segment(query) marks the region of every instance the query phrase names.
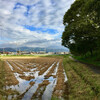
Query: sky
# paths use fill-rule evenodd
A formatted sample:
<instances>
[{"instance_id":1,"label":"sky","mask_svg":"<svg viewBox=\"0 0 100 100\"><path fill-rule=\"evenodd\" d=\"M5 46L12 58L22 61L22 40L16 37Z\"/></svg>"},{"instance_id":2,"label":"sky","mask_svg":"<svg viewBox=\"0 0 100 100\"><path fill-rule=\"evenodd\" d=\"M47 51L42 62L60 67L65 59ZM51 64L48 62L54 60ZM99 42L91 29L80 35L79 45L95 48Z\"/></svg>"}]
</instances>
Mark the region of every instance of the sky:
<instances>
[{"instance_id":1,"label":"sky","mask_svg":"<svg viewBox=\"0 0 100 100\"><path fill-rule=\"evenodd\" d=\"M63 17L65 13L70 7L74 0L0 0L0 47L17 47L15 46L24 47L24 46L31 47L55 47L57 46L62 48L61 44L61 40L62 32L64 31L63 18Z\"/></svg>"}]
</instances>

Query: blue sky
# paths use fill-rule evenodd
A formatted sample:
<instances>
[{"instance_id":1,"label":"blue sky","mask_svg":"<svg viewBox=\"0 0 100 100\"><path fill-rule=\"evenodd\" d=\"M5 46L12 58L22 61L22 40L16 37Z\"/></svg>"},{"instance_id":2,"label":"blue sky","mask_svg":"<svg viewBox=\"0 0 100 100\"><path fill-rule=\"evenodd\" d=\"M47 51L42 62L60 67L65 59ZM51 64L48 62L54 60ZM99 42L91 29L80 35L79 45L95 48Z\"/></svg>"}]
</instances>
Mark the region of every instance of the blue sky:
<instances>
[{"instance_id":1,"label":"blue sky","mask_svg":"<svg viewBox=\"0 0 100 100\"><path fill-rule=\"evenodd\" d=\"M61 36L64 29L63 22L63 17L65 13L70 7L74 0L59 0L59 3L58 0L8 0L0 0L0 47L15 47L17 43L18 46L38 47L46 47L50 46L53 47L57 46L62 48L61 43Z\"/></svg>"},{"instance_id":2,"label":"blue sky","mask_svg":"<svg viewBox=\"0 0 100 100\"><path fill-rule=\"evenodd\" d=\"M47 28L37 27L25 25L24 28L25 28L31 31L43 32L44 33L55 34L59 32L55 29L51 29Z\"/></svg>"}]
</instances>

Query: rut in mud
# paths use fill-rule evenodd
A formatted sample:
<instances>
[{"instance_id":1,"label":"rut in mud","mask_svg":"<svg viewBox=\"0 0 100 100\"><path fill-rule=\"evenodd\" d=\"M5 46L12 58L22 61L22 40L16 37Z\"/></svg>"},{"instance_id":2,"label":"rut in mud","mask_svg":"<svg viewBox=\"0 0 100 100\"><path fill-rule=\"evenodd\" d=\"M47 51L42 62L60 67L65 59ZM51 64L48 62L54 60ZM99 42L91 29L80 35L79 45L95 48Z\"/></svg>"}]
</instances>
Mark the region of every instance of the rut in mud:
<instances>
[{"instance_id":1,"label":"rut in mud","mask_svg":"<svg viewBox=\"0 0 100 100\"><path fill-rule=\"evenodd\" d=\"M41 58L40 56L40 58L16 59L8 59L4 60L5 76L5 83L3 87L3 90L6 94L1 95L8 100L16 99L21 100L33 100L35 99L40 100L38 99L47 100L51 100L52 96L56 96L60 98L64 97L63 96L64 91L66 84L67 78L62 65L62 59L53 58L45 57Z\"/></svg>"}]
</instances>

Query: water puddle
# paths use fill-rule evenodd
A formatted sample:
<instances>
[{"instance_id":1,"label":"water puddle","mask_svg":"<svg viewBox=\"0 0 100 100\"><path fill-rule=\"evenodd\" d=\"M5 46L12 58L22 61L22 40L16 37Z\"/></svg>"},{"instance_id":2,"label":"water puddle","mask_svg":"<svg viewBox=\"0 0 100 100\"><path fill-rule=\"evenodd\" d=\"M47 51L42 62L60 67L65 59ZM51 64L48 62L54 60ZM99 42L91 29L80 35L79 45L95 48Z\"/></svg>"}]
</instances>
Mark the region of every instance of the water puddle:
<instances>
[{"instance_id":1,"label":"water puddle","mask_svg":"<svg viewBox=\"0 0 100 100\"><path fill-rule=\"evenodd\" d=\"M55 63L53 63L48 69L45 73L44 71L44 74L39 76L38 73L35 73L35 82L34 86L31 87L28 91L29 92L26 92L22 100L29 100L31 99L33 94L35 93L37 89L39 84L42 83L45 77L44 77L49 71L53 66ZM27 98L28 99L26 99L26 98Z\"/></svg>"},{"instance_id":2,"label":"water puddle","mask_svg":"<svg viewBox=\"0 0 100 100\"><path fill-rule=\"evenodd\" d=\"M21 99L22 100L31 100L31 99L33 95L37 90L38 89L40 84L42 84L44 80L47 80L49 81L49 84L46 86L44 92L43 90L42 100L51 100L52 94L55 86L57 82L57 78L55 78L52 76L51 76L46 79L45 79L45 75L49 74L48 73L55 64L57 62L55 62L41 75L39 75L39 71L40 72L36 66L38 64L34 63L36 64L32 63L34 64L30 63L30 65L34 68L30 69L30 72L23 72L24 77L25 76L34 76L34 78L27 81L27 80L21 78L20 75L21 75L23 74L16 73L14 73L14 75L19 82L19 83L18 85L6 86L6 90L10 89L18 91L20 94L21 95L9 95L7 100L11 100L12 96L14 98L21 96L22 96ZM59 68L59 63L58 61L54 70L54 74L53 72L52 75L56 75L57 74L58 66ZM16 64L21 65L23 68L24 66L20 64L22 63L18 63L17 60L15 65L13 62L14 66L16 66L18 68ZM12 66L11 67L10 63L7 62L7 63L13 72L13 70L14 70ZM67 77L65 73L65 72L64 70L65 80L66 81L67 81ZM31 86L30 82L34 82L33 86L32 84ZM41 89L42 91L42 86Z\"/></svg>"},{"instance_id":3,"label":"water puddle","mask_svg":"<svg viewBox=\"0 0 100 100\"><path fill-rule=\"evenodd\" d=\"M58 71L59 63L60 62L58 62L56 67L54 71L55 72L51 74L53 75L56 75L57 71Z\"/></svg>"},{"instance_id":4,"label":"water puddle","mask_svg":"<svg viewBox=\"0 0 100 100\"><path fill-rule=\"evenodd\" d=\"M65 78L64 82L67 82L68 79L66 74L64 69L64 74Z\"/></svg>"},{"instance_id":5,"label":"water puddle","mask_svg":"<svg viewBox=\"0 0 100 100\"><path fill-rule=\"evenodd\" d=\"M5 62L9 65L9 66L12 71L14 70L12 66L10 65L8 61Z\"/></svg>"},{"instance_id":6,"label":"water puddle","mask_svg":"<svg viewBox=\"0 0 100 100\"><path fill-rule=\"evenodd\" d=\"M46 88L42 96L42 100L51 100L52 94L57 81L57 79L52 77L51 77L48 79L50 83Z\"/></svg>"}]
</instances>

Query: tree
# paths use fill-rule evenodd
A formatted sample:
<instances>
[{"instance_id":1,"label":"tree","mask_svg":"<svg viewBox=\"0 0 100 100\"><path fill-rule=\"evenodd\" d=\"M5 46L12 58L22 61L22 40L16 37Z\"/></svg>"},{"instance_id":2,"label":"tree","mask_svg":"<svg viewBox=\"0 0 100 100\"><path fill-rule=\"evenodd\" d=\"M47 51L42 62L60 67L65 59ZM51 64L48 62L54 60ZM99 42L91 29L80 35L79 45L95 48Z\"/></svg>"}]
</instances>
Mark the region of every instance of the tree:
<instances>
[{"instance_id":1,"label":"tree","mask_svg":"<svg viewBox=\"0 0 100 100\"><path fill-rule=\"evenodd\" d=\"M75 54L83 55L87 53L88 52L90 52L92 56L94 50L98 49L99 47L100 49L100 45L97 44L100 44L100 1L96 0L76 0L72 5L70 9L65 13L63 20L63 24L65 25L65 29L62 36L62 45L69 48L72 53Z\"/></svg>"}]
</instances>

